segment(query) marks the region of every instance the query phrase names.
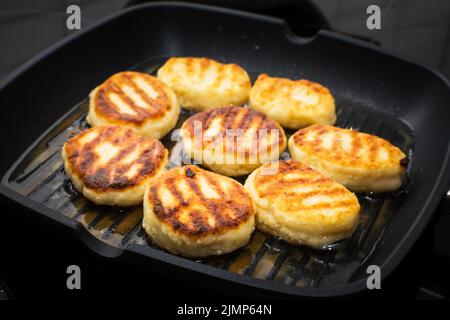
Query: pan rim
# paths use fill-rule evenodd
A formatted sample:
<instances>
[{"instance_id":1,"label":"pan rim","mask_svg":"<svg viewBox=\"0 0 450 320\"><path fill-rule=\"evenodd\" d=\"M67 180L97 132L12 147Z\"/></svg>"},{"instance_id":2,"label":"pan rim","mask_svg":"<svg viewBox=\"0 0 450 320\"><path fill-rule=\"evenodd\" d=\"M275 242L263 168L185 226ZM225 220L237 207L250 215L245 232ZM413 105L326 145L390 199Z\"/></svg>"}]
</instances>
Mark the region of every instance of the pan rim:
<instances>
[{"instance_id":1,"label":"pan rim","mask_svg":"<svg viewBox=\"0 0 450 320\"><path fill-rule=\"evenodd\" d=\"M126 249L117 249L105 243L91 235L96 241L101 243L104 248L111 247L110 254L103 254L106 252L96 252L102 256L119 258L127 251L140 254L145 249L147 257L190 270L229 281L275 292L312 297L334 297L353 294L366 289L364 278L351 283L332 287L298 288L234 273L169 254L163 251L151 248L132 249L137 245L130 244ZM0 92L22 74L48 56L83 35L118 18L143 8L172 7L190 8L208 12L222 13L262 21L287 28L286 22L279 19L232 9L228 9L207 5L170 2L158 2L154 3L138 5L114 14L82 30L63 39L40 53L8 75L0 83ZM411 248L424 229L431 217L448 185L450 174L450 143L446 152L444 161L435 184L417 217L403 238L396 246L380 267L382 271L382 280L390 275ZM11 166L2 177L0 188L0 193L11 200L33 211L41 213L47 218L62 224L74 230L83 242L92 241L81 233L85 228L78 222L38 203L18 193L6 185L5 181L18 162L22 160L26 155L54 126L53 124L31 144ZM450 88L450 82L442 75L430 67L388 52L372 44L328 31L321 31L311 39L313 39L321 35L343 41L355 46L363 47L393 57L420 67L435 75ZM91 250L95 251L92 247L88 246ZM69 110L63 116L68 115Z\"/></svg>"}]
</instances>

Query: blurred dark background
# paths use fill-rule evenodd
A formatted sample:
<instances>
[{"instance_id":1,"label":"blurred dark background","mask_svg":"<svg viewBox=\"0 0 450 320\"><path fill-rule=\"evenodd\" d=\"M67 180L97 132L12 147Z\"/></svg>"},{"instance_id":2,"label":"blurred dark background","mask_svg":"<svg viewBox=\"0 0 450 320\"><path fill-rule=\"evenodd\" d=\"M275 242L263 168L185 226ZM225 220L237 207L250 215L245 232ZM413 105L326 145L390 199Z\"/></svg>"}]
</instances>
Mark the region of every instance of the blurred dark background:
<instances>
[{"instance_id":1,"label":"blurred dark background","mask_svg":"<svg viewBox=\"0 0 450 320\"><path fill-rule=\"evenodd\" d=\"M3 217L0 224L0 298L34 298L131 297L144 294L185 297L192 294L192 287L187 283L172 282L170 275L155 275L150 269L144 276L136 274L126 266L99 259L76 241L60 248L57 236L29 221L24 221L12 210L0 205L0 212ZM450 0L313 0L309 1L273 0L210 0L196 2L220 5L284 18L296 34L304 36L312 36L320 29L327 29L353 36L376 44L389 51L432 67L450 78ZM133 0L62 0L1 0L0 5L0 80L36 54L71 33L66 27L66 8L73 4L80 5L82 29L125 7L144 2ZM382 292L370 292L361 298L449 299L450 295L450 224L450 211L447 203L443 201L425 232L402 264L384 284ZM66 267L72 263L81 266L83 283L81 291L70 291L66 289ZM366 25L366 7L376 3L381 9L381 30L367 30ZM194 297L211 297L211 292L207 289L196 288ZM215 289L214 295L231 298L230 294ZM18 225L22 230L20 237L15 230Z\"/></svg>"},{"instance_id":2,"label":"blurred dark background","mask_svg":"<svg viewBox=\"0 0 450 320\"><path fill-rule=\"evenodd\" d=\"M329 29L375 42L388 50L430 65L450 77L450 1L443 0L309 0L203 0L190 2L215 4L276 16L287 20L294 31L301 35L310 35L322 28ZM130 5L146 2L141 0L43 0L36 1L28 0L1 0L0 5L0 77L4 76L31 57L58 40L71 33L66 27L66 8L73 3L79 5L82 12L82 28ZM381 8L382 22L382 30L367 30L366 25L366 7L375 3Z\"/></svg>"}]
</instances>

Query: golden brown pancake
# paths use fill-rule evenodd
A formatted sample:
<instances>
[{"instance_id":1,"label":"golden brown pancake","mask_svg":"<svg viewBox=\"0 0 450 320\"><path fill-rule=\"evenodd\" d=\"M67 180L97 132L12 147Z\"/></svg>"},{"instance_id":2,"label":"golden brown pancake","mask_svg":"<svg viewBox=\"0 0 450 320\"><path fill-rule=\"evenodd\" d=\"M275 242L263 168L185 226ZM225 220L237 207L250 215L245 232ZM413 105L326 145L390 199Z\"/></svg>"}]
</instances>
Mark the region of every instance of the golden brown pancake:
<instances>
[{"instance_id":1,"label":"golden brown pancake","mask_svg":"<svg viewBox=\"0 0 450 320\"><path fill-rule=\"evenodd\" d=\"M260 74L250 91L249 107L264 113L284 127L295 129L301 128L316 123L329 124L333 124L336 120L334 99L329 90L320 84L305 80L292 80L285 78L271 77L266 74Z\"/></svg>"},{"instance_id":2,"label":"golden brown pancake","mask_svg":"<svg viewBox=\"0 0 450 320\"><path fill-rule=\"evenodd\" d=\"M149 186L144 197L144 213L143 226L153 241L160 246L173 253L189 257L202 257L230 252L246 244L249 239L254 228L254 214L252 202L245 189L235 180L204 170L192 165L179 167L169 170L158 179L153 181Z\"/></svg>"},{"instance_id":3,"label":"golden brown pancake","mask_svg":"<svg viewBox=\"0 0 450 320\"><path fill-rule=\"evenodd\" d=\"M311 168L295 160L289 160L264 164L250 175L245 183L245 187L254 201L257 218L257 228L263 231L282 238L286 241L295 244L302 244L318 248L349 236L353 233L357 224L360 207L356 196L341 185Z\"/></svg>"},{"instance_id":4,"label":"golden brown pancake","mask_svg":"<svg viewBox=\"0 0 450 320\"><path fill-rule=\"evenodd\" d=\"M87 120L91 126L104 125L119 125L128 127L140 135L151 137L158 139L162 137L174 127L177 121L180 110L175 94L168 86L149 74L130 71L114 74L94 90L90 95L90 101L89 112Z\"/></svg>"},{"instance_id":5,"label":"golden brown pancake","mask_svg":"<svg viewBox=\"0 0 450 320\"><path fill-rule=\"evenodd\" d=\"M391 191L400 188L405 170L401 163L405 156L403 152L389 142L376 136L349 129L345 129L324 125L314 125L297 131L289 140L289 149L292 157L314 168L323 174L346 186L353 191L376 192Z\"/></svg>"},{"instance_id":6,"label":"golden brown pancake","mask_svg":"<svg viewBox=\"0 0 450 320\"><path fill-rule=\"evenodd\" d=\"M263 163L278 159L286 146L286 139L283 129L276 123L263 114L251 109L234 106L229 106L203 112L196 114L185 121L182 126L181 133L185 152L198 163L218 173L231 176L245 175L251 172ZM196 138L195 132L202 132Z\"/></svg>"},{"instance_id":7,"label":"golden brown pancake","mask_svg":"<svg viewBox=\"0 0 450 320\"><path fill-rule=\"evenodd\" d=\"M66 173L72 181L76 189L92 201L99 204L126 206L142 203L143 196L146 186L151 180L164 172L167 162L168 152L158 140L139 136L130 129L118 126L98 126L82 132L67 141L64 145L62 151L62 157L64 161Z\"/></svg>"},{"instance_id":8,"label":"golden brown pancake","mask_svg":"<svg viewBox=\"0 0 450 320\"><path fill-rule=\"evenodd\" d=\"M158 70L157 77L173 89L177 96L180 104L183 108L193 110L199 111L216 108L228 105L241 105L247 102L251 85L250 79L246 71L236 64L226 64L210 59L205 58L183 57L172 57Z\"/></svg>"}]
</instances>

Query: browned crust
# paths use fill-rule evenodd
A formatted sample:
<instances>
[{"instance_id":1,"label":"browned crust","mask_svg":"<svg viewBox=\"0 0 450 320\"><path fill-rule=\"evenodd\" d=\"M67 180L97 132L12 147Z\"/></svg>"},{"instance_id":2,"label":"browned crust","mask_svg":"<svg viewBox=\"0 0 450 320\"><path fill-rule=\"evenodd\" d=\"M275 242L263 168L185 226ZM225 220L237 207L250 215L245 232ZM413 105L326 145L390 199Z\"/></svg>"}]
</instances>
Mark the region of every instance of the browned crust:
<instances>
[{"instance_id":1,"label":"browned crust","mask_svg":"<svg viewBox=\"0 0 450 320\"><path fill-rule=\"evenodd\" d=\"M163 67L168 72L173 72L173 66L182 61L186 68L186 72L188 75L193 74L197 74L201 75L204 74L213 68L217 68L217 72L219 76L216 77L214 84L211 85L211 88L219 87L223 79L223 76L227 70L232 70L232 72L227 73L227 78L231 76L230 80L236 84L247 89L250 89L251 85L250 81L245 70L237 64L231 63L227 64L214 60L206 58L188 57L179 58L177 57L172 57L167 61ZM198 64L201 68L195 68ZM247 77L243 77L244 74Z\"/></svg>"},{"instance_id":2,"label":"browned crust","mask_svg":"<svg viewBox=\"0 0 450 320\"><path fill-rule=\"evenodd\" d=\"M277 198L282 194L286 199L285 207L290 211L295 211L300 209L303 211L312 211L345 207L356 204L351 193L346 188L320 173L296 160L288 160L286 161L279 161L271 165L279 164L277 170L274 174L257 174L254 179L254 186L261 198ZM304 206L301 200L315 196L332 196L337 194L342 199L338 201L326 202L322 201L313 205ZM303 187L311 187L311 191L300 193L293 192L291 189L301 185ZM286 174L293 173L301 177L294 179L288 179Z\"/></svg>"},{"instance_id":3,"label":"browned crust","mask_svg":"<svg viewBox=\"0 0 450 320\"><path fill-rule=\"evenodd\" d=\"M378 165L377 154L381 147L388 153L388 161L400 165L400 163L405 156L401 150L394 146L389 142L379 137L353 130L338 128L333 126L316 124L300 130L294 134L293 139L296 146L312 151L316 157L326 159L344 166L361 167L361 166L368 167L375 169ZM329 149L322 147L321 142L323 136L329 133L344 133L350 135L351 139L351 146L349 151L344 150L342 142L339 138L339 134L335 134L332 144L331 153ZM306 137L314 132L315 136L313 141L306 140ZM364 147L368 147L368 151L360 154L359 151Z\"/></svg>"},{"instance_id":4,"label":"browned crust","mask_svg":"<svg viewBox=\"0 0 450 320\"><path fill-rule=\"evenodd\" d=\"M64 147L65 148L67 160L70 164L71 171L77 175L83 182L86 187L100 192L123 190L137 185L141 180L152 176L161 168L167 155L167 151L161 143L155 139L139 136L130 129L116 126L99 126L84 131L67 141ZM99 158L94 148L102 142L107 142L120 147L119 153L106 163L97 167L96 164ZM140 152L135 160L127 164L121 163L124 158L138 147L141 147ZM93 131L99 133L94 139L84 144L79 143L81 138ZM135 163L141 166L137 173L131 178L124 175Z\"/></svg>"},{"instance_id":5,"label":"browned crust","mask_svg":"<svg viewBox=\"0 0 450 320\"><path fill-rule=\"evenodd\" d=\"M272 149L282 151L286 146L286 138L283 129L275 121L271 120L264 114L252 109L234 106L225 107L209 110L198 113L192 116L184 122L182 128L190 137L194 137L194 125L196 121L200 122L203 133L211 127L212 121L221 118L222 120L222 125L218 133L215 137L208 137L203 134L202 144L203 148L208 147L218 136L225 138L227 129L242 129L245 137L249 128L255 126L260 129L266 129L268 138L273 129L278 130L278 137L273 144L267 146L266 152L270 153ZM255 150L258 152L260 147L259 144L261 135L258 129L255 138L257 144L256 148L252 149L239 150L239 154L248 157L253 154ZM237 138L234 136L234 142L224 144L227 148L234 145L234 150L225 150L228 152L238 152L238 147ZM277 147L279 149L273 149Z\"/></svg>"},{"instance_id":6,"label":"browned crust","mask_svg":"<svg viewBox=\"0 0 450 320\"><path fill-rule=\"evenodd\" d=\"M171 227L175 232L193 237L202 237L207 235L224 233L228 230L236 228L246 221L254 214L252 204L250 199L244 188L237 182L233 180L199 168L193 165L189 165L182 168L175 168L167 172L151 185L146 201L150 201L154 213L159 221ZM198 180L199 176L204 177L208 182L211 188L220 195L220 199L208 199L201 191ZM164 199L158 198L158 189L162 187L167 188L176 200L177 204L174 206L163 205ZM193 195L190 199L185 199L182 193L178 188L178 183L182 180L186 181ZM227 179L231 186L229 190L224 191L216 179ZM187 222L181 222L179 217L181 209L189 214L189 218ZM213 219L216 225L212 226L208 223L208 219ZM234 213L234 217L229 215L230 211Z\"/></svg>"},{"instance_id":7,"label":"browned crust","mask_svg":"<svg viewBox=\"0 0 450 320\"><path fill-rule=\"evenodd\" d=\"M157 79L149 74L129 71L115 74L109 78L97 88L91 101L94 105L95 111L100 117L107 118L113 120L119 124L132 123L139 126L149 119L155 120L163 117L171 108L171 101L165 90L165 85ZM132 87L137 94L142 98L150 108L144 109L134 104L133 100L124 93L120 88L125 85ZM114 93L121 97L124 102L137 113L134 115L126 114L122 113L118 107L108 98L110 93ZM158 94L157 98L153 99L137 86L132 80L134 77L138 77L147 82Z\"/></svg>"},{"instance_id":8,"label":"browned crust","mask_svg":"<svg viewBox=\"0 0 450 320\"><path fill-rule=\"evenodd\" d=\"M271 99L275 93L283 92L282 89L294 87L300 85L305 86L317 93L321 95L331 95L329 89L325 87L320 84L304 79L297 80L293 80L285 78L271 77L267 74L260 74L256 80L255 85L259 82L267 79L271 80L269 82L265 81L265 82L270 84L262 90L259 94L261 98L266 99Z\"/></svg>"}]
</instances>

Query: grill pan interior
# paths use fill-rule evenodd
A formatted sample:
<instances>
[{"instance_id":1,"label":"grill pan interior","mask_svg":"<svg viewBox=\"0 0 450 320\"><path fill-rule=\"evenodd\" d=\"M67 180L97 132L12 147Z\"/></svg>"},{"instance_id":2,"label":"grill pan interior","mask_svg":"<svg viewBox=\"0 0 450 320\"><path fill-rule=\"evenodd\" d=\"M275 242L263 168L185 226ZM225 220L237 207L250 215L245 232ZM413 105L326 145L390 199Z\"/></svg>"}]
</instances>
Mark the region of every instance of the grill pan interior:
<instances>
[{"instance_id":1,"label":"grill pan interior","mask_svg":"<svg viewBox=\"0 0 450 320\"><path fill-rule=\"evenodd\" d=\"M321 250L315 250L301 246L293 246L275 237L256 231L247 246L227 255L196 261L239 274L275 282L294 287L314 287L340 284L344 285L365 272L364 268L365 262L382 239L384 229L407 193L405 187L396 193L382 194L359 194L358 198L362 207L359 225L352 238L340 241ZM10 172L5 179L10 188L60 214L79 221L93 236L111 246L126 249L130 244L155 247L151 242L141 226L142 214L142 207L120 208L97 206L76 192L65 174L61 154L61 147L67 139L89 127L85 119L89 101L85 99L75 107L48 131ZM406 154L410 153L413 145L413 134L406 125L395 119L368 109L363 105L359 105L336 96L337 116L337 127L351 128L381 136L400 148ZM157 69L169 57L149 58L132 69L154 74ZM177 142L171 141L172 131L161 140L170 151ZM176 128L180 127L183 121L193 114L183 110ZM249 70L252 80L264 70ZM180 159L175 156L169 165L174 167ZM281 158L289 158L289 154L285 151ZM243 183L246 177L237 179ZM294 132L287 131L287 137Z\"/></svg>"},{"instance_id":2,"label":"grill pan interior","mask_svg":"<svg viewBox=\"0 0 450 320\"><path fill-rule=\"evenodd\" d=\"M192 279L195 283L220 284L220 288L237 289L229 292L247 292L282 293L304 296L332 296L356 293L366 289L366 266L373 264L380 265L382 279L390 274L408 252L423 230L448 187L450 172L450 149L448 120L450 116L450 85L442 76L427 68L385 53L376 46L330 32L320 32L312 38L302 38L293 34L282 20L226 9L192 4L163 2L133 7L72 35L34 58L0 83L0 118L4 119L0 131L3 154L0 158L0 201L10 205L15 211L3 211L5 224L10 214L20 215L20 219L47 227L58 235L62 245L65 237L76 236L103 257L114 257L144 271L152 267L171 276ZM59 150L65 140L85 128L86 98L90 91L113 73L125 70L142 61L135 69L152 73L169 56L202 56L239 64L254 76L261 71L274 76L311 79L328 87L336 98L338 117L337 125L376 134L390 141L407 153L413 149L406 189L394 194L358 195L362 206L361 223L353 238L321 251L289 246L281 241L256 232L248 246L230 255L201 261L193 261L169 254L152 246L140 228L141 210L134 208L129 211L94 206L76 194L63 173Z\"/></svg>"}]
</instances>

